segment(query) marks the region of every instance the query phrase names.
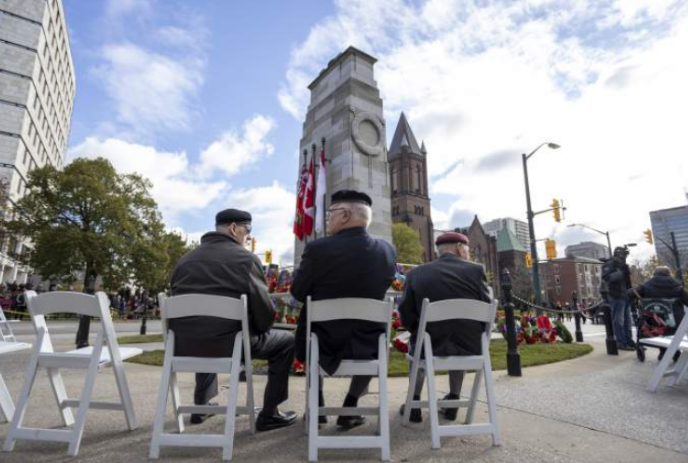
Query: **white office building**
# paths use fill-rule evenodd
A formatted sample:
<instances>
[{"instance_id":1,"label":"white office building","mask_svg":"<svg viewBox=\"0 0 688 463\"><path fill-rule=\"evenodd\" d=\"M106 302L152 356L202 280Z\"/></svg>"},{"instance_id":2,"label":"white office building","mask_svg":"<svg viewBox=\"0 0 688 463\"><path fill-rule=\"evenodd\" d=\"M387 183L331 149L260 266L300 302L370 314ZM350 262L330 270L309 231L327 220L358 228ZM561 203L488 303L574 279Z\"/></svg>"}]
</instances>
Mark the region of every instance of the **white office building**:
<instances>
[{"instance_id":1,"label":"white office building","mask_svg":"<svg viewBox=\"0 0 688 463\"><path fill-rule=\"evenodd\" d=\"M526 222L512 218L499 218L487 222L482 225L486 233L492 236L496 237L503 228L508 228L511 232L515 234L520 243L528 250L530 250L530 237L528 224Z\"/></svg>"},{"instance_id":2,"label":"white office building","mask_svg":"<svg viewBox=\"0 0 688 463\"><path fill-rule=\"evenodd\" d=\"M68 32L61 0L0 0L0 180L5 185L3 202L7 211L11 211L12 205L26 193L28 176L31 170L49 164L61 169L69 136L75 93L75 75L69 42ZM13 261L8 254L13 252L20 253L31 244L6 237L0 249L0 282L5 283L11 282L24 283L30 271Z\"/></svg>"}]
</instances>

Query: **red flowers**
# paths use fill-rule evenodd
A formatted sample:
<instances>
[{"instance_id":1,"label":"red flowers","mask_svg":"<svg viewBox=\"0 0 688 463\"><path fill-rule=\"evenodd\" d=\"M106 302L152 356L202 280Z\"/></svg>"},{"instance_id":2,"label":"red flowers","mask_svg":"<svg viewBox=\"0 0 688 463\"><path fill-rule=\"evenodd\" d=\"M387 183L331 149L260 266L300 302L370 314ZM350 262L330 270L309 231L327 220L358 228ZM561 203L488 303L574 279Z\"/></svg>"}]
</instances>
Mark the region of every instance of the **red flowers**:
<instances>
[{"instance_id":1,"label":"red flowers","mask_svg":"<svg viewBox=\"0 0 688 463\"><path fill-rule=\"evenodd\" d=\"M394 348L398 351L404 354L408 353L409 349L408 343L405 342L397 338L396 337L393 341Z\"/></svg>"},{"instance_id":2,"label":"red flowers","mask_svg":"<svg viewBox=\"0 0 688 463\"><path fill-rule=\"evenodd\" d=\"M305 374L305 367L303 363L297 360L294 360L292 367L295 373L298 374Z\"/></svg>"}]
</instances>

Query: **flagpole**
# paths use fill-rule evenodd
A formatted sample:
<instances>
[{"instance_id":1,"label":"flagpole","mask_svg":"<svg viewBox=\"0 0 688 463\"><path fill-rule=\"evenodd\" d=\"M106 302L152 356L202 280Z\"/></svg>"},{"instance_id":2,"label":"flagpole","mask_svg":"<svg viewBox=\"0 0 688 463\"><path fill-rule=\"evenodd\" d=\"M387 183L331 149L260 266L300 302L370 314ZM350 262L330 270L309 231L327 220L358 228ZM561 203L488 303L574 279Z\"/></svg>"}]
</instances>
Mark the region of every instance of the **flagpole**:
<instances>
[{"instance_id":1,"label":"flagpole","mask_svg":"<svg viewBox=\"0 0 688 463\"><path fill-rule=\"evenodd\" d=\"M326 202L327 198L327 191L323 192L324 197L322 202L323 206L322 210L323 218L323 226L322 237L326 236L327 230L326 212L327 208ZM325 167L326 159L325 147L326 143L326 138L322 137L321 141L322 149L322 155L321 160L322 166L320 167ZM326 171L327 173L327 168Z\"/></svg>"},{"instance_id":2,"label":"flagpole","mask_svg":"<svg viewBox=\"0 0 688 463\"><path fill-rule=\"evenodd\" d=\"M313 190L314 192L313 197L314 201L313 206L313 230L314 238L316 239L318 238L317 234L316 223L317 214L318 212L316 208L317 202L315 199L318 193L317 188L317 183L319 164L315 162L316 158L316 153L317 147L315 143L312 143L312 161L314 166L313 179Z\"/></svg>"},{"instance_id":3,"label":"flagpole","mask_svg":"<svg viewBox=\"0 0 688 463\"><path fill-rule=\"evenodd\" d=\"M304 148L304 164L306 168L306 173L308 170L308 150ZM308 184L308 180L306 180L304 194L304 200L307 193ZM308 237L309 236L304 233L304 246L308 244ZM303 220L305 221L305 207L304 210L304 216Z\"/></svg>"}]
</instances>

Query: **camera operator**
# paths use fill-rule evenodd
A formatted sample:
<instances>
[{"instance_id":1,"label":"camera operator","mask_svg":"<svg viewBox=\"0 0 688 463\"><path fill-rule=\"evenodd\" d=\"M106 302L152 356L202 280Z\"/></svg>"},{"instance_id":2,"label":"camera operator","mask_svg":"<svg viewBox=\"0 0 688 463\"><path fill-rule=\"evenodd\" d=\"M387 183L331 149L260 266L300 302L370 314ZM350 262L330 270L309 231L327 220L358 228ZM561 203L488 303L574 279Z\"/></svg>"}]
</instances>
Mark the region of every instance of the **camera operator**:
<instances>
[{"instance_id":1,"label":"camera operator","mask_svg":"<svg viewBox=\"0 0 688 463\"><path fill-rule=\"evenodd\" d=\"M632 322L630 306L627 292L631 287L630 274L630 270L626 262L629 252L626 246L615 248L613 258L604 263L602 269L602 279L607 283L609 292L609 303L611 308L614 334L619 350L635 350L635 343L632 339L632 334L631 330Z\"/></svg>"}]
</instances>

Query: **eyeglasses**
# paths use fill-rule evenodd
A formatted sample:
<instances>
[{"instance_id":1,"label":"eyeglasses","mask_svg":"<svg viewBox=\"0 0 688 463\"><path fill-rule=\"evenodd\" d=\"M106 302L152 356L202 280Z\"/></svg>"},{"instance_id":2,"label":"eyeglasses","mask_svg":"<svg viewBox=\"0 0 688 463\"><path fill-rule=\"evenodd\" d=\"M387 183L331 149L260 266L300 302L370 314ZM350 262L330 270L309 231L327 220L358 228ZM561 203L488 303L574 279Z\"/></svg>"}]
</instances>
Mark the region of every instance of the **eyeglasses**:
<instances>
[{"instance_id":1,"label":"eyeglasses","mask_svg":"<svg viewBox=\"0 0 688 463\"><path fill-rule=\"evenodd\" d=\"M240 223L236 225L239 226L244 227L248 235L249 234L250 234L252 230L252 225L249 223Z\"/></svg>"},{"instance_id":2,"label":"eyeglasses","mask_svg":"<svg viewBox=\"0 0 688 463\"><path fill-rule=\"evenodd\" d=\"M346 208L332 208L326 211L326 219L328 219L329 220L333 212L335 212L341 210L349 210Z\"/></svg>"}]
</instances>

